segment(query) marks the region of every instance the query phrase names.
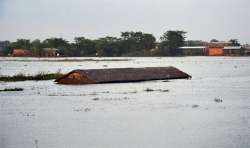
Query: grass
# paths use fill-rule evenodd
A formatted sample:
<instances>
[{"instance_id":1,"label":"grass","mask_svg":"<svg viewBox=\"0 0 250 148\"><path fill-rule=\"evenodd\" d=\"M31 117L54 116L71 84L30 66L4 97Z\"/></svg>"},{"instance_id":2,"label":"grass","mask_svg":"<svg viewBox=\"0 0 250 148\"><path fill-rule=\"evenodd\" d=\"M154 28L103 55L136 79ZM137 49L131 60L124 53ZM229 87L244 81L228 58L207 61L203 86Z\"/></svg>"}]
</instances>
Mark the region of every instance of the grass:
<instances>
[{"instance_id":1,"label":"grass","mask_svg":"<svg viewBox=\"0 0 250 148\"><path fill-rule=\"evenodd\" d=\"M39 73L35 75L31 76L33 75L18 74L13 76L0 76L0 81L9 82L23 81L30 80L36 80L34 81L43 80L49 80L56 79L62 76L63 74L59 72L55 73L46 73L43 72Z\"/></svg>"},{"instance_id":2,"label":"grass","mask_svg":"<svg viewBox=\"0 0 250 148\"><path fill-rule=\"evenodd\" d=\"M25 89L21 88L5 88L7 89L0 90L0 92L3 91L23 91Z\"/></svg>"},{"instance_id":3,"label":"grass","mask_svg":"<svg viewBox=\"0 0 250 148\"><path fill-rule=\"evenodd\" d=\"M41 57L43 58L35 59L36 60L30 59L6 59L0 60L1 61L14 61L31 62L83 62L88 61L95 62L108 61L106 62L111 61L130 61L133 59L125 58L127 59L123 58L109 58L111 59L107 58L100 58L96 57L92 58L79 59L73 58L61 58L57 59L57 58L48 59L45 57Z\"/></svg>"}]
</instances>

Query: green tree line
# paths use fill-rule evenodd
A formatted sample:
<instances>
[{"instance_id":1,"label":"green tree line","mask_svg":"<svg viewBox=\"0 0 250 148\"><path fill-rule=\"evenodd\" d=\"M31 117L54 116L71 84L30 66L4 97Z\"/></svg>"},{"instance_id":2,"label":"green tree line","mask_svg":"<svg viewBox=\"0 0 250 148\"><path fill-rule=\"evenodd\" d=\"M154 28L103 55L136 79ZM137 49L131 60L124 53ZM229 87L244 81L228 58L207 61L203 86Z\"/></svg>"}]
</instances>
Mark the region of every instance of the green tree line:
<instances>
[{"instance_id":1,"label":"green tree line","mask_svg":"<svg viewBox=\"0 0 250 148\"><path fill-rule=\"evenodd\" d=\"M12 53L13 49L20 48L28 50L32 53L33 56L43 56L42 52L44 48L58 48L61 56L75 56L79 57L90 56L108 56L106 57L118 56L173 56L178 54L177 48L184 45L185 37L186 32L182 31L166 31L162 36L159 43L156 42L156 39L153 34L145 33L139 31L137 32L132 31L122 32L119 37L108 36L96 39L90 39L83 37L75 37L73 42L70 42L62 38L49 38L42 41L38 39L32 41L28 39L18 39L14 42L8 42L7 46L3 50L3 54L6 56Z\"/></svg>"},{"instance_id":2,"label":"green tree line","mask_svg":"<svg viewBox=\"0 0 250 148\"><path fill-rule=\"evenodd\" d=\"M186 32L178 30L170 30L163 33L163 34L160 38L160 42L156 42L156 38L153 34L145 33L140 31L136 32L132 31L122 32L119 37L115 37L109 36L103 37L96 39L90 39L83 37L75 37L73 42L70 42L62 38L49 38L42 41L38 39L32 41L28 39L18 39L14 42L7 41L1 42L0 47L2 50L2 55L7 56L12 54L13 49L20 48L28 50L34 56L40 57L45 56L44 51L45 48L53 48L60 49L56 52L58 52L60 56L71 57L106 56L104 57L127 56L177 56L182 55L182 51L178 47L187 46L205 46L208 42L201 41L185 40L186 36ZM235 39L228 40L231 44L231 46L240 46L239 40ZM216 39L213 39L209 42L220 42Z\"/></svg>"}]
</instances>

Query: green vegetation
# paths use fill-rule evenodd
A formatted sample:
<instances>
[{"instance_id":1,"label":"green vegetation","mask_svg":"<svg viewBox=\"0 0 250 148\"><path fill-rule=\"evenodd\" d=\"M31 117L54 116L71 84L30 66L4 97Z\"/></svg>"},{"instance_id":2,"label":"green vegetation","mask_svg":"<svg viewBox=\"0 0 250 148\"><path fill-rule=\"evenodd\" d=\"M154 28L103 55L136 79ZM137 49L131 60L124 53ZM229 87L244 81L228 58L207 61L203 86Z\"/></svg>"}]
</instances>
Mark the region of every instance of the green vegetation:
<instances>
[{"instance_id":1,"label":"green vegetation","mask_svg":"<svg viewBox=\"0 0 250 148\"><path fill-rule=\"evenodd\" d=\"M56 73L44 73L42 72L38 74L33 76L21 74L16 75L12 76L0 76L0 81L11 82L19 81L34 80L38 81L39 80L47 80L56 79L62 76L63 74L58 72Z\"/></svg>"},{"instance_id":2,"label":"green vegetation","mask_svg":"<svg viewBox=\"0 0 250 148\"><path fill-rule=\"evenodd\" d=\"M8 44L3 49L3 55L6 56L13 54L13 49L17 49L19 48L28 50L31 54L28 56L33 56L42 57L46 55L44 48L56 48L59 55L67 57L88 57L90 56L95 57L99 57L130 56L152 56L165 55L170 56L174 55L176 48L180 47L185 38L183 35L186 33L182 31L168 31L161 37L162 41L159 43L156 42L156 38L151 34L140 32L126 31L128 32L121 32L120 37L113 37L109 36L103 37L96 39L88 39L84 37L75 37L73 42L71 43L64 39L60 38L51 38L41 41L38 39L31 41L27 39L18 39L14 42L4 41L5 45ZM160 43L162 49L158 49ZM164 50L164 54L162 54L160 50Z\"/></svg>"},{"instance_id":3,"label":"green vegetation","mask_svg":"<svg viewBox=\"0 0 250 148\"><path fill-rule=\"evenodd\" d=\"M42 41L38 39L31 41L27 39L18 39L14 42L6 41L0 41L0 49L2 49L0 55L5 56L9 56L13 55L13 50L16 49L26 49L26 55L14 55L15 56L23 56L46 57L53 57L57 56L68 57L134 57L157 56L183 56L182 50L178 47L187 46L204 46L208 43L204 41L195 41L191 40L187 41L185 40L186 36L186 32L179 30L169 30L164 33L160 38L160 42L157 42L153 34L145 33L138 31L137 32L131 31L121 32L119 37L108 36L95 39L90 39L83 37L75 37L73 42L70 42L62 38L49 38ZM240 46L239 40L235 39L229 40L230 46ZM212 39L211 42L220 42L216 39Z\"/></svg>"},{"instance_id":4,"label":"green vegetation","mask_svg":"<svg viewBox=\"0 0 250 148\"><path fill-rule=\"evenodd\" d=\"M185 42L185 36L186 32L182 31L168 31L163 34L164 35L160 38L161 40L160 47L160 51L162 55L171 56L176 56L181 54L179 50L178 49L179 47L184 46Z\"/></svg>"},{"instance_id":5,"label":"green vegetation","mask_svg":"<svg viewBox=\"0 0 250 148\"><path fill-rule=\"evenodd\" d=\"M3 91L23 91L25 89L21 88L5 88L7 89L0 90L0 92Z\"/></svg>"},{"instance_id":6,"label":"green vegetation","mask_svg":"<svg viewBox=\"0 0 250 148\"><path fill-rule=\"evenodd\" d=\"M240 46L240 44L238 40L239 39L230 39L229 42L232 42L230 43L234 46Z\"/></svg>"}]
</instances>

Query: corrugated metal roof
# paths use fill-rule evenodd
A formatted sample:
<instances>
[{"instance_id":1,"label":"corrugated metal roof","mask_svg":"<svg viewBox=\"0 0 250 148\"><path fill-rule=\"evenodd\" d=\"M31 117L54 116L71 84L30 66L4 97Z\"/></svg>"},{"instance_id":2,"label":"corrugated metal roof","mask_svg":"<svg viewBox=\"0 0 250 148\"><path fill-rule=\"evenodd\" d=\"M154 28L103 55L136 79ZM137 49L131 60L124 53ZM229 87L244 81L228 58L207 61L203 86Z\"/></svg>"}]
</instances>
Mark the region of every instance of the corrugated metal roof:
<instances>
[{"instance_id":1,"label":"corrugated metal roof","mask_svg":"<svg viewBox=\"0 0 250 148\"><path fill-rule=\"evenodd\" d=\"M231 50L231 49L235 50L239 49L238 50L242 48L241 46L225 46L224 49L227 50Z\"/></svg>"},{"instance_id":2,"label":"corrugated metal roof","mask_svg":"<svg viewBox=\"0 0 250 148\"><path fill-rule=\"evenodd\" d=\"M208 47L206 46L186 46L182 47L179 48L183 49L206 49Z\"/></svg>"}]
</instances>

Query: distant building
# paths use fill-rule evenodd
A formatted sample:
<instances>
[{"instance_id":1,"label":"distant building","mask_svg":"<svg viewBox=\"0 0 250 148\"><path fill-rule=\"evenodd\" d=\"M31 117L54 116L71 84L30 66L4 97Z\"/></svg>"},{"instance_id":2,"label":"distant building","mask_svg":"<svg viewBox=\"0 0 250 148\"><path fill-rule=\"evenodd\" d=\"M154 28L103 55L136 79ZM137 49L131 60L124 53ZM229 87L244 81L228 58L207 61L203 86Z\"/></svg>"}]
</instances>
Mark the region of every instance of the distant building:
<instances>
[{"instance_id":1,"label":"distant building","mask_svg":"<svg viewBox=\"0 0 250 148\"><path fill-rule=\"evenodd\" d=\"M22 56L20 57L25 56L31 56L31 52L25 49L17 48L19 49L13 49L13 51L12 55L17 57Z\"/></svg>"},{"instance_id":2,"label":"distant building","mask_svg":"<svg viewBox=\"0 0 250 148\"><path fill-rule=\"evenodd\" d=\"M243 55L244 54L241 46L228 46L224 47L224 55L227 56L236 56Z\"/></svg>"},{"instance_id":3,"label":"distant building","mask_svg":"<svg viewBox=\"0 0 250 148\"><path fill-rule=\"evenodd\" d=\"M55 57L60 56L59 51L59 49L55 48L43 48L43 52L45 57Z\"/></svg>"},{"instance_id":4,"label":"distant building","mask_svg":"<svg viewBox=\"0 0 250 148\"><path fill-rule=\"evenodd\" d=\"M204 46L188 46L180 47L181 50L183 55L186 56L232 56L247 55L249 54L250 56L250 50L246 50L245 49L245 54L241 46L232 46L231 42L212 42L208 43L199 41L193 42L195 41L192 41L194 45L194 43L200 43L198 44L204 43ZM250 46L249 48L247 49L250 49Z\"/></svg>"},{"instance_id":5,"label":"distant building","mask_svg":"<svg viewBox=\"0 0 250 148\"><path fill-rule=\"evenodd\" d=\"M206 55L207 46L183 46L185 47L180 47L180 49L183 55L186 56L202 56Z\"/></svg>"},{"instance_id":6,"label":"distant building","mask_svg":"<svg viewBox=\"0 0 250 148\"><path fill-rule=\"evenodd\" d=\"M232 46L232 42L220 41L216 42L211 42L207 44L210 45L215 45L228 46Z\"/></svg>"},{"instance_id":7,"label":"distant building","mask_svg":"<svg viewBox=\"0 0 250 148\"><path fill-rule=\"evenodd\" d=\"M250 56L250 48L246 48L244 54L244 55L249 56Z\"/></svg>"},{"instance_id":8,"label":"distant building","mask_svg":"<svg viewBox=\"0 0 250 148\"><path fill-rule=\"evenodd\" d=\"M250 45L246 44L247 45L243 45L244 53L244 55L249 56L250 56Z\"/></svg>"},{"instance_id":9,"label":"distant building","mask_svg":"<svg viewBox=\"0 0 250 148\"><path fill-rule=\"evenodd\" d=\"M224 45L220 43L216 42L213 42L208 44L207 55L210 56L223 56L224 54Z\"/></svg>"}]
</instances>

